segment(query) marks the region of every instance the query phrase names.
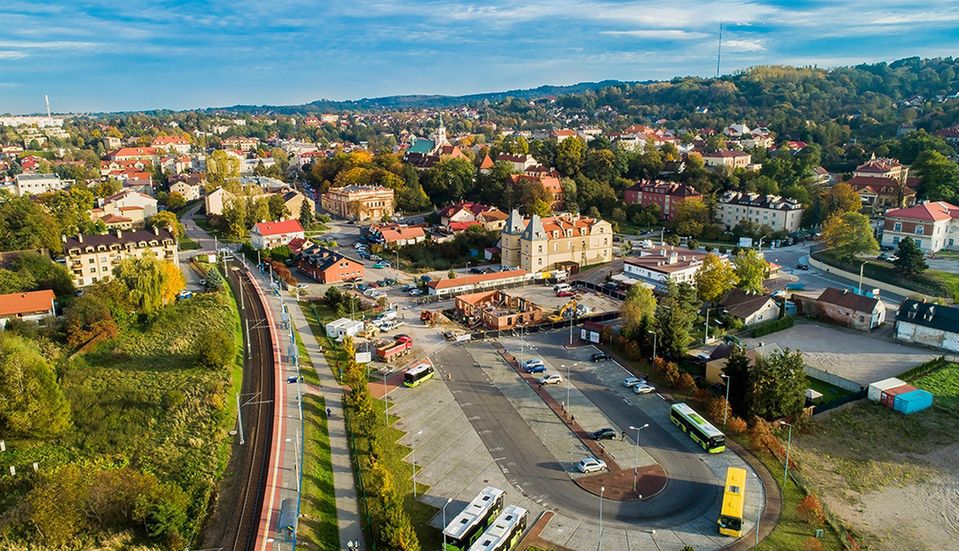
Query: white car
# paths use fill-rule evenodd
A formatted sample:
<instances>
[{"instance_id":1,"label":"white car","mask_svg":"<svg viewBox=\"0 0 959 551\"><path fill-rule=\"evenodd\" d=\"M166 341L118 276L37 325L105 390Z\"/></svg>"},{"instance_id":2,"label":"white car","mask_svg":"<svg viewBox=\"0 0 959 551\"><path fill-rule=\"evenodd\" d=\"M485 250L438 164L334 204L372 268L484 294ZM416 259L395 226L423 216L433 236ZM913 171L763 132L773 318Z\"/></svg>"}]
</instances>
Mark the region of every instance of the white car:
<instances>
[{"instance_id":1,"label":"white car","mask_svg":"<svg viewBox=\"0 0 959 551\"><path fill-rule=\"evenodd\" d=\"M363 292L364 296L370 297L372 298L374 294L378 292L376 288L369 288L371 289L367 289Z\"/></svg>"},{"instance_id":2,"label":"white car","mask_svg":"<svg viewBox=\"0 0 959 551\"><path fill-rule=\"evenodd\" d=\"M523 368L528 368L537 365L544 365L544 363L542 359L538 358L533 358L526 360L523 364Z\"/></svg>"},{"instance_id":3,"label":"white car","mask_svg":"<svg viewBox=\"0 0 959 551\"><path fill-rule=\"evenodd\" d=\"M558 384L563 381L562 377L558 374L549 374L542 377L538 381L540 385Z\"/></svg>"},{"instance_id":4,"label":"white car","mask_svg":"<svg viewBox=\"0 0 959 551\"><path fill-rule=\"evenodd\" d=\"M646 383L644 379L631 376L626 378L623 382L623 386L627 388L633 388L639 385L642 385Z\"/></svg>"},{"instance_id":5,"label":"white car","mask_svg":"<svg viewBox=\"0 0 959 551\"><path fill-rule=\"evenodd\" d=\"M607 464L603 460L592 457L585 457L577 465L578 470L583 473L589 473L608 470Z\"/></svg>"},{"instance_id":6,"label":"white car","mask_svg":"<svg viewBox=\"0 0 959 551\"><path fill-rule=\"evenodd\" d=\"M419 289L413 289L409 292L409 296L414 297L420 296L424 293Z\"/></svg>"},{"instance_id":7,"label":"white car","mask_svg":"<svg viewBox=\"0 0 959 551\"><path fill-rule=\"evenodd\" d=\"M639 384L633 387L633 392L636 394L646 394L654 392L656 390L653 386L646 384Z\"/></svg>"}]
</instances>

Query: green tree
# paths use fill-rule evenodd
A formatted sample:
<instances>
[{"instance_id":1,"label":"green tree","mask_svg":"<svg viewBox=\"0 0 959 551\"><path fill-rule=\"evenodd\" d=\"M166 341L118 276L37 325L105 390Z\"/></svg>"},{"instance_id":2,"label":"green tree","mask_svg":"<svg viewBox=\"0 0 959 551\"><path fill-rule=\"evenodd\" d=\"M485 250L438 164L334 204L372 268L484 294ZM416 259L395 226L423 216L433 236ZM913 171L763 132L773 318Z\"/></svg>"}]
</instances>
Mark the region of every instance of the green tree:
<instances>
[{"instance_id":1,"label":"green tree","mask_svg":"<svg viewBox=\"0 0 959 551\"><path fill-rule=\"evenodd\" d=\"M301 225L304 229L311 227L313 224L313 209L311 208L310 201L303 201L301 204L298 218Z\"/></svg>"},{"instance_id":2,"label":"green tree","mask_svg":"<svg viewBox=\"0 0 959 551\"><path fill-rule=\"evenodd\" d=\"M667 293L660 301L656 310L655 323L658 340L658 344L661 355L667 358L677 360L684 357L692 340L691 332L693 324L696 320L699 304L695 297L696 291L692 286L686 283L676 283L670 280L667 289Z\"/></svg>"},{"instance_id":3,"label":"green tree","mask_svg":"<svg viewBox=\"0 0 959 551\"><path fill-rule=\"evenodd\" d=\"M163 266L163 261L148 257L141 258L130 258L123 261L114 269L114 277L125 287L130 301L138 313L149 316L156 314L164 304L164 297L169 276Z\"/></svg>"},{"instance_id":4,"label":"green tree","mask_svg":"<svg viewBox=\"0 0 959 551\"><path fill-rule=\"evenodd\" d=\"M631 286L627 292L621 311L623 322L623 334L629 338L637 340L644 336L636 332L656 313L657 302L652 290L642 284L636 284Z\"/></svg>"},{"instance_id":5,"label":"green tree","mask_svg":"<svg viewBox=\"0 0 959 551\"><path fill-rule=\"evenodd\" d=\"M275 194L270 196L267 202L267 206L269 214L269 220L273 221L286 220L291 214L285 203L284 199L282 195ZM302 203L307 204L307 200Z\"/></svg>"},{"instance_id":6,"label":"green tree","mask_svg":"<svg viewBox=\"0 0 959 551\"><path fill-rule=\"evenodd\" d=\"M30 522L37 531L44 545L53 548L65 545L89 526L85 511L85 504L91 480L86 470L75 464L67 464L49 471L43 470L40 479L26 496Z\"/></svg>"},{"instance_id":7,"label":"green tree","mask_svg":"<svg viewBox=\"0 0 959 551\"><path fill-rule=\"evenodd\" d=\"M239 239L246 235L247 230L245 206L243 202L237 199L227 201L224 207L223 212L224 231L227 237L233 239Z\"/></svg>"},{"instance_id":8,"label":"green tree","mask_svg":"<svg viewBox=\"0 0 959 551\"><path fill-rule=\"evenodd\" d=\"M805 404L805 389L809 386L804 370L804 361L800 352L783 349L764 356L758 354L751 373L748 400L751 414L768 420L776 419L798 413Z\"/></svg>"},{"instance_id":9,"label":"green tree","mask_svg":"<svg viewBox=\"0 0 959 551\"><path fill-rule=\"evenodd\" d=\"M241 164L239 159L223 150L217 150L210 154L207 159L206 164L207 169L206 178L210 190L220 187L224 187L227 183L227 181L239 177Z\"/></svg>"},{"instance_id":10,"label":"green tree","mask_svg":"<svg viewBox=\"0 0 959 551\"><path fill-rule=\"evenodd\" d=\"M742 249L737 254L734 260L734 267L736 276L738 279L738 287L745 291L755 293L762 293L764 289L763 283L768 265L761 252L754 249Z\"/></svg>"},{"instance_id":11,"label":"green tree","mask_svg":"<svg viewBox=\"0 0 959 551\"><path fill-rule=\"evenodd\" d=\"M908 278L915 278L928 269L928 265L925 259L925 255L912 238L908 237L899 242L898 248L897 259L893 262L900 272Z\"/></svg>"},{"instance_id":12,"label":"green tree","mask_svg":"<svg viewBox=\"0 0 959 551\"><path fill-rule=\"evenodd\" d=\"M732 349L722 373L728 377L723 380L729 385L729 403L734 413L742 417L749 417L748 391L750 386L751 374L750 361L742 347L732 344Z\"/></svg>"},{"instance_id":13,"label":"green tree","mask_svg":"<svg viewBox=\"0 0 959 551\"><path fill-rule=\"evenodd\" d=\"M8 251L46 248L56 252L61 251L60 230L56 221L51 215L44 211L42 207L28 197L16 197L14 198L0 198L0 250Z\"/></svg>"},{"instance_id":14,"label":"green tree","mask_svg":"<svg viewBox=\"0 0 959 551\"><path fill-rule=\"evenodd\" d=\"M556 160L556 165L561 174L568 176L574 176L579 174L582 170L586 151L586 144L581 138L575 136L566 139L559 143L557 147Z\"/></svg>"},{"instance_id":15,"label":"green tree","mask_svg":"<svg viewBox=\"0 0 959 551\"><path fill-rule=\"evenodd\" d=\"M738 281L738 277L734 268L728 261L714 254L708 253L695 274L695 282L699 299L705 302L715 302L722 298L727 292L735 286Z\"/></svg>"},{"instance_id":16,"label":"green tree","mask_svg":"<svg viewBox=\"0 0 959 551\"><path fill-rule=\"evenodd\" d=\"M63 433L70 425L70 407L57 382L53 367L40 352L36 344L16 335L0 333L0 431L10 434L39 438L51 437Z\"/></svg>"},{"instance_id":17,"label":"green tree","mask_svg":"<svg viewBox=\"0 0 959 551\"><path fill-rule=\"evenodd\" d=\"M72 295L75 290L71 275L65 266L55 262L45 255L29 253L16 254L10 261L7 269L0 269L0 287L3 293L8 293L50 289L59 297Z\"/></svg>"},{"instance_id":18,"label":"green tree","mask_svg":"<svg viewBox=\"0 0 959 551\"><path fill-rule=\"evenodd\" d=\"M167 195L166 201L166 205L167 209L171 211L175 211L185 206L187 202L185 198L181 193L177 192L172 192Z\"/></svg>"},{"instance_id":19,"label":"green tree","mask_svg":"<svg viewBox=\"0 0 959 551\"><path fill-rule=\"evenodd\" d=\"M591 178L601 181L610 182L615 177L619 175L616 165L616 161L614 153L607 149L594 150L590 149L586 152L583 170L584 174Z\"/></svg>"},{"instance_id":20,"label":"green tree","mask_svg":"<svg viewBox=\"0 0 959 551\"><path fill-rule=\"evenodd\" d=\"M181 239L185 233L185 229L183 225L179 220L174 212L169 211L161 211L154 215L146 219L145 223L147 227L151 228L170 229L177 240Z\"/></svg>"},{"instance_id":21,"label":"green tree","mask_svg":"<svg viewBox=\"0 0 959 551\"><path fill-rule=\"evenodd\" d=\"M710 223L709 209L703 201L683 201L676 207L676 211L672 225L676 234L684 236L697 237L701 236L706 225Z\"/></svg>"},{"instance_id":22,"label":"green tree","mask_svg":"<svg viewBox=\"0 0 959 551\"><path fill-rule=\"evenodd\" d=\"M199 366L209 369L221 369L229 366L232 362L235 355L235 345L233 334L221 327L209 327L197 337L195 345L197 352Z\"/></svg>"},{"instance_id":23,"label":"green tree","mask_svg":"<svg viewBox=\"0 0 959 551\"><path fill-rule=\"evenodd\" d=\"M472 190L475 173L475 168L469 160L461 158L448 158L442 160L429 170L426 181L429 185L426 189L428 196L438 204L461 200Z\"/></svg>"},{"instance_id":24,"label":"green tree","mask_svg":"<svg viewBox=\"0 0 959 551\"><path fill-rule=\"evenodd\" d=\"M845 260L851 260L859 255L874 254L879 251L879 246L873 234L873 230L867 216L856 212L835 213L825 222L822 233L822 238L827 247L838 257Z\"/></svg>"},{"instance_id":25,"label":"green tree","mask_svg":"<svg viewBox=\"0 0 959 551\"><path fill-rule=\"evenodd\" d=\"M923 151L917 158L911 169L917 173L920 179L919 193L924 198L933 201L945 201L953 203L959 202L959 165L939 152L940 151Z\"/></svg>"},{"instance_id":26,"label":"green tree","mask_svg":"<svg viewBox=\"0 0 959 551\"><path fill-rule=\"evenodd\" d=\"M821 216L827 218L834 213L855 212L859 212L862 207L860 195L847 183L843 182L836 184L824 195Z\"/></svg>"}]
</instances>

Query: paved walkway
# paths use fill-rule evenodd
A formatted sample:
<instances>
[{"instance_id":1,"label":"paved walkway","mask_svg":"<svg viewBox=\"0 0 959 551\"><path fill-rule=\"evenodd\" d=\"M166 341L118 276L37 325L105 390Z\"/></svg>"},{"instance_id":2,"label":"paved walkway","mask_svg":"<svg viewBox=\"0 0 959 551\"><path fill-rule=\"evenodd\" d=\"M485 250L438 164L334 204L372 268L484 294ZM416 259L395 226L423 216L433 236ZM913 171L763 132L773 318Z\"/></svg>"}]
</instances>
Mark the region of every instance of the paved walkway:
<instances>
[{"instance_id":1,"label":"paved walkway","mask_svg":"<svg viewBox=\"0 0 959 551\"><path fill-rule=\"evenodd\" d=\"M341 549L345 549L350 541L364 542L359 512L360 508L350 457L347 432L345 427L343 400L344 392L335 379L299 304L289 308L291 319L305 346L308 355L318 375L321 385L320 392L332 414L328 420L328 424L338 524Z\"/></svg>"}]
</instances>

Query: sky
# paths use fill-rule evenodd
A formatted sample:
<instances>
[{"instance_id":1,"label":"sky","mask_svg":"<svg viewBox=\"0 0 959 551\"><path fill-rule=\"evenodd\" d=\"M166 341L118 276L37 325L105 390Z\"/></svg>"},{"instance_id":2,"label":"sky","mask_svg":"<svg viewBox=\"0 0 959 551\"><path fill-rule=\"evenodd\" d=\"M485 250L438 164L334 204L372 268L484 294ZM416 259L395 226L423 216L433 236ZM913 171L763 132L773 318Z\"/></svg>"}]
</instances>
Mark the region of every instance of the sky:
<instances>
[{"instance_id":1,"label":"sky","mask_svg":"<svg viewBox=\"0 0 959 551\"><path fill-rule=\"evenodd\" d=\"M754 0L750 1L688 0L623 1L619 0L348 0L193 0L49 0L39 1L5 0L0 3L0 113L42 112L46 93L56 113L214 107L241 104L289 105L324 99L340 100L403 94L464 94L612 79L629 81L715 75L719 26L723 23L722 73L765 64L814 65L828 67L903 58L959 55L959 11L954 0Z\"/></svg>"}]
</instances>

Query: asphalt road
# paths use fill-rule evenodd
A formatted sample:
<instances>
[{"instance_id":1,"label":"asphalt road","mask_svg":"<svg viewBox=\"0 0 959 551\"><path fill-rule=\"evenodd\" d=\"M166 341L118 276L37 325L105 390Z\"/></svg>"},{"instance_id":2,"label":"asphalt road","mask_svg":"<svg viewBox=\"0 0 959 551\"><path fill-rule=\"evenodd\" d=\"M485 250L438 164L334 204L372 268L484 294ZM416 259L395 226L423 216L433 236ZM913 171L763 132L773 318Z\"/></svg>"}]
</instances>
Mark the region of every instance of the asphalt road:
<instances>
[{"instance_id":1,"label":"asphalt road","mask_svg":"<svg viewBox=\"0 0 959 551\"><path fill-rule=\"evenodd\" d=\"M528 496L545 502L547 507L565 515L591 521L599 515L599 499L575 484L539 438L470 356L464 356L464 347L448 347L434 355L434 362L452 375L452 380L447 382L468 419L501 466L508 479ZM660 428L639 409L618 400L611 400L603 385L586 374L577 374L572 378L575 386L597 404L610 419L621 426L650 422L650 428L643 433L643 448L667 470L670 480L665 490L658 495L642 502L622 502L606 500L603 506L604 519L609 525L635 529L638 522L645 528L668 528L697 518L718 507L721 491L708 467L699 459L698 454L689 452L672 434ZM490 346L485 343L471 346Z\"/></svg>"}]
</instances>

